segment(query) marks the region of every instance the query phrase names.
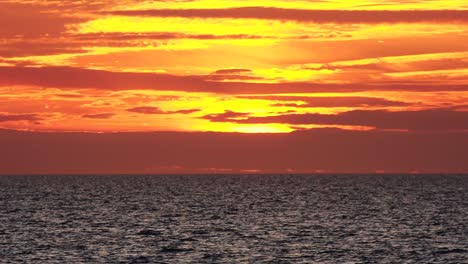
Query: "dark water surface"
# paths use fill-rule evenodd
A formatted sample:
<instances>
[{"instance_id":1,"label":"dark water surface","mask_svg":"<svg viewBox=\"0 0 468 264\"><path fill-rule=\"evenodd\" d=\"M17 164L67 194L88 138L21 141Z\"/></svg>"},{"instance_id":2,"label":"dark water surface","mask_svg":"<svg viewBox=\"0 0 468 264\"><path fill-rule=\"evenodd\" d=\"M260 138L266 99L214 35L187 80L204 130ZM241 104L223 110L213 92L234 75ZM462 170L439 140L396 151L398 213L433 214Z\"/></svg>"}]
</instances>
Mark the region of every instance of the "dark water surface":
<instances>
[{"instance_id":1,"label":"dark water surface","mask_svg":"<svg viewBox=\"0 0 468 264\"><path fill-rule=\"evenodd\" d=\"M214 175L208 176L0 176L0 263L261 263L468 263L468 176L458 175L323 175L319 176L263 175L234 176Z\"/></svg>"}]
</instances>

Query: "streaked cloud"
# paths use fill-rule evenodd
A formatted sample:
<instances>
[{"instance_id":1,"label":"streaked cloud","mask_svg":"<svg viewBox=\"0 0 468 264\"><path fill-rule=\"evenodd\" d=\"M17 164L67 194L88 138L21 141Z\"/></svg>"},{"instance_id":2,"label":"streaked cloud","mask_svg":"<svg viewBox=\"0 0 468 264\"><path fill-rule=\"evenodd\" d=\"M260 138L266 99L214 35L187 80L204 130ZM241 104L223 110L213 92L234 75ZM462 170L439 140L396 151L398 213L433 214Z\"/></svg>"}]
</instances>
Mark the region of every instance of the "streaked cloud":
<instances>
[{"instance_id":1,"label":"streaked cloud","mask_svg":"<svg viewBox=\"0 0 468 264\"><path fill-rule=\"evenodd\" d=\"M240 8L212 9L163 9L141 10L119 10L104 12L104 14L127 16L143 16L166 17L205 18L223 18L290 20L303 22L348 24L359 23L367 24L378 23L411 23L432 22L439 23L468 22L468 11L464 10L413 10L409 11L405 10L392 11L382 10L321 10L291 9L267 7L238 7Z\"/></svg>"},{"instance_id":2,"label":"streaked cloud","mask_svg":"<svg viewBox=\"0 0 468 264\"><path fill-rule=\"evenodd\" d=\"M83 118L94 119L107 119L111 118L116 115L113 113L99 113L97 114L86 114L82 116Z\"/></svg>"},{"instance_id":3,"label":"streaked cloud","mask_svg":"<svg viewBox=\"0 0 468 264\"><path fill-rule=\"evenodd\" d=\"M127 110L127 111L136 113L147 114L160 114L158 115L165 114L189 114L194 113L200 111L200 109L185 109L173 111L166 111L162 110L158 107L152 107L147 106L143 107L136 107L128 109Z\"/></svg>"},{"instance_id":4,"label":"streaked cloud","mask_svg":"<svg viewBox=\"0 0 468 264\"><path fill-rule=\"evenodd\" d=\"M17 121L23 121L34 122L42 120L37 114L1 114L0 112L0 123L4 122Z\"/></svg>"},{"instance_id":5,"label":"streaked cloud","mask_svg":"<svg viewBox=\"0 0 468 264\"><path fill-rule=\"evenodd\" d=\"M428 109L430 110L410 111L363 110L356 110L335 114L318 114L314 113L302 114L285 114L273 116L257 117L253 117L243 113L226 112L222 114L215 114L202 117L213 122L228 122L258 124L263 123L283 123L299 125L299 124L318 125L338 125L357 126L372 127L377 129L392 130L451 130L468 131L468 111L457 111L442 109Z\"/></svg>"},{"instance_id":6,"label":"streaked cloud","mask_svg":"<svg viewBox=\"0 0 468 264\"><path fill-rule=\"evenodd\" d=\"M297 82L271 83L243 82L219 82L207 80L211 77L193 75L183 76L158 73L124 72L116 72L68 67L0 67L0 86L17 85L30 85L44 87L82 89L89 88L109 90L145 90L203 92L208 92L224 94L257 94L280 93L315 93L338 92L381 91L417 91L421 92L440 91L468 91L468 84L441 84L421 83L409 81L405 83L391 82L382 82L373 84L363 83L346 83L340 84Z\"/></svg>"},{"instance_id":7,"label":"streaked cloud","mask_svg":"<svg viewBox=\"0 0 468 264\"><path fill-rule=\"evenodd\" d=\"M284 132L312 128L309 122L297 121L310 116L329 121L315 121L315 125L379 127L363 122L344 122L344 116L373 120L359 111L381 115L414 114L420 112L435 114L436 109L450 109L450 115L464 111L468 91L467 72L468 32L466 28L467 5L458 1L375 1L371 0L349 1L307 1L303 0L281 1L255 0L216 1L212 0L168 1L109 0L103 1L4 1L0 5L0 22L12 26L0 28L0 110L11 119L1 125L10 128L55 131L147 131L152 130L248 132ZM235 122L211 122L202 116ZM41 122L27 121L28 117L41 118ZM277 123L268 123L273 118L279 119Z\"/></svg>"}]
</instances>

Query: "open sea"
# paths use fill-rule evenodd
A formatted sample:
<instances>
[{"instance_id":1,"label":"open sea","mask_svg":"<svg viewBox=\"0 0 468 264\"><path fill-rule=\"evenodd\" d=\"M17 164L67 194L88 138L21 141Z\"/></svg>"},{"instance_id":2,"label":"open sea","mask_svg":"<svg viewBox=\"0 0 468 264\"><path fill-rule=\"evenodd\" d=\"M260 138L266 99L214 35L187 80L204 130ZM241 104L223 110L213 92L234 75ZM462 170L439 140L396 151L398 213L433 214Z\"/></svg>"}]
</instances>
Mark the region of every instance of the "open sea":
<instances>
[{"instance_id":1,"label":"open sea","mask_svg":"<svg viewBox=\"0 0 468 264\"><path fill-rule=\"evenodd\" d=\"M468 263L468 175L195 175L127 176L0 176L0 263L445 263Z\"/></svg>"}]
</instances>

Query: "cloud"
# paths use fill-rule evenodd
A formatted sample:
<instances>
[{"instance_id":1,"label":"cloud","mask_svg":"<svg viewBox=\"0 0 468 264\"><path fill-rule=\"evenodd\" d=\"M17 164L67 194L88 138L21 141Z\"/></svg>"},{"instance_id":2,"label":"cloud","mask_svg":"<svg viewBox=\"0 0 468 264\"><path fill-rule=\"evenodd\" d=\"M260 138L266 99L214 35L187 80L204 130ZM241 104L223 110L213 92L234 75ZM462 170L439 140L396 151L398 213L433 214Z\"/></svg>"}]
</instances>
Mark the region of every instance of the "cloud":
<instances>
[{"instance_id":1,"label":"cloud","mask_svg":"<svg viewBox=\"0 0 468 264\"><path fill-rule=\"evenodd\" d=\"M147 114L165 114L166 112L157 107L136 107L128 109L127 110L127 111L136 113Z\"/></svg>"},{"instance_id":2,"label":"cloud","mask_svg":"<svg viewBox=\"0 0 468 264\"><path fill-rule=\"evenodd\" d=\"M14 37L20 35L30 37L35 37L47 34L55 34L65 32L67 25L83 22L87 20L87 19L68 16L62 16L62 12L51 13L45 11L50 11L46 6L13 3L0 3L0 29L0 36L4 37Z\"/></svg>"},{"instance_id":3,"label":"cloud","mask_svg":"<svg viewBox=\"0 0 468 264\"><path fill-rule=\"evenodd\" d=\"M197 90L203 87L204 82L198 77L185 76L185 77L166 74L140 73L133 73L115 72L67 67L42 67L38 68L28 67L0 67L0 85L13 85L17 84L32 85L60 88L93 88L109 90L130 90L143 89L166 90L177 90L188 91Z\"/></svg>"},{"instance_id":4,"label":"cloud","mask_svg":"<svg viewBox=\"0 0 468 264\"><path fill-rule=\"evenodd\" d=\"M182 110L170 111L166 111L166 113L175 114L189 114L201 111L200 109L185 109L187 110Z\"/></svg>"},{"instance_id":5,"label":"cloud","mask_svg":"<svg viewBox=\"0 0 468 264\"><path fill-rule=\"evenodd\" d=\"M294 104L288 103L286 104L282 103L274 104L274 106L283 106L306 107L377 107L408 106L412 104L410 103L395 101L388 100L383 98L369 97L312 97L290 96L239 96L239 98L252 99L257 99L273 101L289 101L287 102L300 101L306 104Z\"/></svg>"},{"instance_id":6,"label":"cloud","mask_svg":"<svg viewBox=\"0 0 468 264\"><path fill-rule=\"evenodd\" d=\"M205 18L263 19L280 20L287 20L303 22L351 24L360 23L368 24L383 23L413 23L432 22L441 23L468 22L468 10L399 10L395 11L379 10L319 10L289 9L269 7L241 7L237 8L215 9L163 9L141 10L121 10L102 12L105 14L124 16L141 16L166 17Z\"/></svg>"},{"instance_id":7,"label":"cloud","mask_svg":"<svg viewBox=\"0 0 468 264\"><path fill-rule=\"evenodd\" d=\"M97 114L86 114L82 116L83 118L92 119L107 119L111 118L116 115L113 113L99 113Z\"/></svg>"},{"instance_id":8,"label":"cloud","mask_svg":"<svg viewBox=\"0 0 468 264\"><path fill-rule=\"evenodd\" d=\"M205 80L214 81L230 81L234 80L239 81L260 80L264 80L264 77L252 76L252 71L249 69L220 69L204 77Z\"/></svg>"},{"instance_id":9,"label":"cloud","mask_svg":"<svg viewBox=\"0 0 468 264\"><path fill-rule=\"evenodd\" d=\"M259 170L263 172L285 172L289 169L299 172L313 172L319 170L334 172L374 172L380 170L391 172L409 172L414 171L438 173L468 173L468 164L466 160L468 153L468 133L444 132L430 133L374 131L345 131L333 129L318 129L284 134L193 133L162 132L158 133L43 133L0 130L0 157L1 163L0 174L33 174L122 173L167 173L166 168L180 168L180 173L192 173L204 168L227 168L237 173L246 168Z\"/></svg>"},{"instance_id":10,"label":"cloud","mask_svg":"<svg viewBox=\"0 0 468 264\"><path fill-rule=\"evenodd\" d=\"M375 58L366 63L362 63L361 61L348 61L332 63L327 63L320 66L310 67L302 67L303 70L319 71L324 70L335 71L334 76L345 74L348 78L352 78L353 75L359 78L363 76L363 74L373 74L374 77L377 74L400 73L405 72L421 72L426 71L431 72L438 77L437 71L442 70L451 70L464 69L468 68L468 60L466 60L467 53L463 52L458 53L447 53L423 54L412 56L398 56L382 58Z\"/></svg>"},{"instance_id":11,"label":"cloud","mask_svg":"<svg viewBox=\"0 0 468 264\"><path fill-rule=\"evenodd\" d=\"M167 91L208 92L224 94L244 94L297 93L344 92L371 91L408 91L417 92L440 91L468 91L468 84L430 84L416 82L369 84L360 83L342 84L325 84L304 82L274 83L225 82L210 81L206 80L206 76L183 76L166 74L127 72L115 72L68 67L7 67L0 67L0 86L21 85L27 85L68 89L79 89L90 88L108 90L137 90L141 89Z\"/></svg>"},{"instance_id":12,"label":"cloud","mask_svg":"<svg viewBox=\"0 0 468 264\"><path fill-rule=\"evenodd\" d=\"M249 69L222 69L215 71L213 74L227 75L232 74L236 75L243 74L250 74L251 72L251 70Z\"/></svg>"},{"instance_id":13,"label":"cloud","mask_svg":"<svg viewBox=\"0 0 468 264\"><path fill-rule=\"evenodd\" d=\"M228 110L227 109L224 113L216 114L210 114L203 117L203 118L211 121L212 122L231 122L231 121L235 122L239 120L245 120L245 118L248 118L249 114L250 113L243 113L235 112Z\"/></svg>"},{"instance_id":14,"label":"cloud","mask_svg":"<svg viewBox=\"0 0 468 264\"><path fill-rule=\"evenodd\" d=\"M206 76L205 75L204 79L210 81L247 81L260 80L264 80L264 78L255 76L240 75L230 74L224 74L226 75L220 74L214 74Z\"/></svg>"},{"instance_id":15,"label":"cloud","mask_svg":"<svg viewBox=\"0 0 468 264\"><path fill-rule=\"evenodd\" d=\"M200 109L191 109L183 110L169 111L165 111L157 107L135 107L133 108L127 109L127 111L136 113L145 114L189 114L200 111Z\"/></svg>"},{"instance_id":16,"label":"cloud","mask_svg":"<svg viewBox=\"0 0 468 264\"><path fill-rule=\"evenodd\" d=\"M65 37L69 38L76 41L93 41L92 43L100 44L94 40L107 41L119 41L142 40L159 40L182 39L193 39L204 40L227 39L253 39L270 38L274 38L274 36L264 36L241 34L214 35L212 34L190 34L175 32L153 32L147 33L109 32L104 33L91 33L73 34L65 35Z\"/></svg>"},{"instance_id":17,"label":"cloud","mask_svg":"<svg viewBox=\"0 0 468 264\"><path fill-rule=\"evenodd\" d=\"M39 56L61 54L76 54L88 52L90 47L147 47L150 41L154 47L165 43L169 40L179 40L183 39L200 40L245 39L254 39L275 38L272 36L260 36L240 34L234 35L189 34L167 32L143 33L127 33L113 32L111 33L98 33L76 34L63 33L59 34L49 34L45 37L40 37L24 39L14 39L16 38L5 39L0 42L0 56L7 57Z\"/></svg>"},{"instance_id":18,"label":"cloud","mask_svg":"<svg viewBox=\"0 0 468 264\"><path fill-rule=\"evenodd\" d=\"M4 122L17 121L24 121L35 122L43 120L36 114L0 114L0 123Z\"/></svg>"},{"instance_id":19,"label":"cloud","mask_svg":"<svg viewBox=\"0 0 468 264\"><path fill-rule=\"evenodd\" d=\"M48 55L63 54L74 54L83 53L87 52L83 48L83 43L64 42L60 43L61 42L54 43L49 40L49 42L37 41L15 41L0 43L0 56L12 58L13 57L36 56Z\"/></svg>"},{"instance_id":20,"label":"cloud","mask_svg":"<svg viewBox=\"0 0 468 264\"><path fill-rule=\"evenodd\" d=\"M62 98L73 99L78 99L85 98L85 96L81 94L67 93L57 93L59 94L54 94L54 96Z\"/></svg>"},{"instance_id":21,"label":"cloud","mask_svg":"<svg viewBox=\"0 0 468 264\"><path fill-rule=\"evenodd\" d=\"M215 122L231 122L245 124L255 124L276 123L296 125L335 125L358 126L374 127L378 129L393 130L419 130L423 131L452 130L459 130L464 131L468 130L468 111L455 111L444 109L429 109L431 110L409 111L364 110L356 110L335 114L317 114L313 113L301 114L286 114L274 116L258 117L247 116L242 113L238 114L230 112L216 115L207 115L202 118Z\"/></svg>"}]
</instances>

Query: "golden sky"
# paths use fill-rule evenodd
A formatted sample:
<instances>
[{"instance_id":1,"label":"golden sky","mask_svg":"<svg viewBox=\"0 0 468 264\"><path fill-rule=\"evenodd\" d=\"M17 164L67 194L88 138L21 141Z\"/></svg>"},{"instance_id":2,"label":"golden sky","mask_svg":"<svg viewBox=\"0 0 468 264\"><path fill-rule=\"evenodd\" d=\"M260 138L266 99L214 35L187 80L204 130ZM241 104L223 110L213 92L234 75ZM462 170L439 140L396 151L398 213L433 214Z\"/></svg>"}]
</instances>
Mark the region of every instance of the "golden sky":
<instances>
[{"instance_id":1,"label":"golden sky","mask_svg":"<svg viewBox=\"0 0 468 264\"><path fill-rule=\"evenodd\" d=\"M138 133L143 132L223 132L240 137L239 145L247 144L241 135L245 133L261 135L267 140L267 133L302 138L302 132L320 141L313 143L309 137L292 140L288 146L293 156L302 155L315 144L340 140L338 133L356 133L372 137L383 146L391 147L399 139L401 153L410 153L410 147L404 147L413 135L434 135L448 142L430 146L432 150L446 149L444 161L431 171L460 170L460 151L452 147L465 144L468 128L468 2L463 0L398 0L394 1L370 0L262 0L166 0L160 1L126 0L81 1L67 0L0 0L0 130L58 133L72 132L110 134L114 132ZM393 165L384 160L381 167L370 166L369 152L362 152L361 158L365 161L361 167L345 167L359 159L342 164L341 170L358 170L391 169ZM249 164L206 164L204 168L225 169L266 170L275 166ZM436 138L426 138L411 150L418 151ZM183 168L183 162L168 161L164 168ZM304 171L322 171L321 166L310 167L295 164ZM280 168L287 171L299 160L300 156ZM279 149L283 148L281 139L268 137ZM409 171L424 167L401 166L394 169ZM346 148L352 157L361 145ZM266 158L265 164L276 164L275 159ZM442 158L433 156L432 164L436 164ZM194 133L187 146L197 141ZM240 159L240 155L230 155L230 160ZM11 151L0 154L4 158L11 155ZM351 139L355 134L345 134ZM370 142L356 140L366 145ZM0 139L8 141L8 135ZM20 163L10 162L24 168Z\"/></svg>"},{"instance_id":2,"label":"golden sky","mask_svg":"<svg viewBox=\"0 0 468 264\"><path fill-rule=\"evenodd\" d=\"M402 1L319 1L306 0L280 1L216 1L212 0L162 1L115 0L93 1L15 1L1 0L0 6L0 63L0 126L9 129L41 131L81 131L100 132L123 131L207 131L230 132L288 132L310 128L329 127L356 130L382 129L397 130L466 130L468 89L468 3L464 1Z\"/></svg>"}]
</instances>

